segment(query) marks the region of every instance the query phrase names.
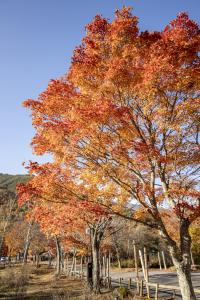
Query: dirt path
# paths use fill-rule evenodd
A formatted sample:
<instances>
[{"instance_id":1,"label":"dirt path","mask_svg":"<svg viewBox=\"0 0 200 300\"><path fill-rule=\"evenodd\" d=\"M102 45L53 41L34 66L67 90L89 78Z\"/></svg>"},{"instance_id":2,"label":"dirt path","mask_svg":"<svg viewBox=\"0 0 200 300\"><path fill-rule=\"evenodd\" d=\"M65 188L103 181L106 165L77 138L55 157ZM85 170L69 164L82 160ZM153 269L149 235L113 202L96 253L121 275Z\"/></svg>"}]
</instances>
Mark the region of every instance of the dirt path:
<instances>
[{"instance_id":1,"label":"dirt path","mask_svg":"<svg viewBox=\"0 0 200 300\"><path fill-rule=\"evenodd\" d=\"M77 299L84 294L85 287L83 282L81 280L74 278L69 278L65 276L61 276L60 278L56 278L54 274L55 270L44 267L36 269L30 266L21 271L20 268L8 268L0 271L0 299L25 299L29 300L46 299L52 300L59 299Z\"/></svg>"}]
</instances>

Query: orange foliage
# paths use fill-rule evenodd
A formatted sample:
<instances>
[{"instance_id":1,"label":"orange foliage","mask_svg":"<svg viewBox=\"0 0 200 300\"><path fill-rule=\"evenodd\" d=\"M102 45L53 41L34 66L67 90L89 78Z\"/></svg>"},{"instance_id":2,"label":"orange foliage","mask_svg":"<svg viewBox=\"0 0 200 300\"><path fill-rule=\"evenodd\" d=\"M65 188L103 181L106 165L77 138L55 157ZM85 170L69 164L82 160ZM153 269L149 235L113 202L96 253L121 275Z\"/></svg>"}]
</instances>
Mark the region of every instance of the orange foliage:
<instances>
[{"instance_id":1,"label":"orange foliage","mask_svg":"<svg viewBox=\"0 0 200 300\"><path fill-rule=\"evenodd\" d=\"M191 223L200 216L199 190L197 178L199 174L199 128L199 82L197 74L199 73L199 46L200 37L198 25L189 19L187 14L181 13L162 32L139 32L136 17L131 14L130 8L124 8L117 12L112 23L98 15L86 28L86 36L79 47L75 49L70 69L66 76L58 80L51 81L46 89L37 100L27 100L23 104L32 110L32 118L36 133L32 143L35 153L39 155L46 153L52 154L53 163L41 166L31 164L31 171L37 174L28 187L22 194L21 201L28 197L29 191L33 198L35 193L41 195L38 209L48 214L48 209L54 210L54 207L43 203L42 199L67 201L67 206L56 206L60 216L64 216L67 210L67 223L79 215L84 219L96 218L95 214L100 215L107 214L106 208L120 214L135 201L150 215L158 228L165 230L163 217L160 209L163 205L172 210L178 220L187 220ZM137 214L133 210L132 219L139 219ZM60 186L64 187L60 193Z\"/></svg>"}]
</instances>

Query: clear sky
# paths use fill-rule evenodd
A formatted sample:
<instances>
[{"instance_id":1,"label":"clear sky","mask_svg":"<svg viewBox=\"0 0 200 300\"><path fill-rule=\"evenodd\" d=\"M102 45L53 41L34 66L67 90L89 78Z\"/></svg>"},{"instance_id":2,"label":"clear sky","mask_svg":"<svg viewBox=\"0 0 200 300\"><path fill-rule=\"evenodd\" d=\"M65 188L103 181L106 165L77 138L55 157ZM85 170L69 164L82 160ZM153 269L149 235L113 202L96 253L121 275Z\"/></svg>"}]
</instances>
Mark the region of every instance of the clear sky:
<instances>
[{"instance_id":1,"label":"clear sky","mask_svg":"<svg viewBox=\"0 0 200 300\"><path fill-rule=\"evenodd\" d=\"M132 6L135 14L139 17L139 26L141 30L162 30L169 21L176 17L177 13L181 11L185 11L189 13L190 17L197 22L199 22L200 0L128 0L124 1L120 0L0 0L0 100L1 104L0 109L0 173L8 173L12 174L25 173L22 163L23 161L36 160L33 156L29 144L34 133L31 124L30 112L26 111L21 105L22 101L28 98L36 98L39 93L45 89L49 80L63 75L68 69L72 52L75 46L79 44L84 34L84 26L91 21L96 14L100 14L112 20L114 11L124 5Z\"/></svg>"}]
</instances>

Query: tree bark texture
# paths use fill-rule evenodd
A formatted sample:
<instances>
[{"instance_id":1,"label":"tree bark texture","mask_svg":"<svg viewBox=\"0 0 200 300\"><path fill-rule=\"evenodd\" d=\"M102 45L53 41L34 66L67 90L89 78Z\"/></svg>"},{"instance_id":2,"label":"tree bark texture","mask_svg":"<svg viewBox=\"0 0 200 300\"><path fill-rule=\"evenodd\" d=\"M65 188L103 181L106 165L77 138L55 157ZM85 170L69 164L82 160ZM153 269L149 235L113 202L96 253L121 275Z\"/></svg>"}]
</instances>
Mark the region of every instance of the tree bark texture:
<instances>
[{"instance_id":1,"label":"tree bark texture","mask_svg":"<svg viewBox=\"0 0 200 300\"><path fill-rule=\"evenodd\" d=\"M60 241L58 237L56 236L55 240L56 242L56 256L57 254L56 259L56 275L60 275L61 271L61 261L62 257L60 256L62 256L61 249Z\"/></svg>"},{"instance_id":2,"label":"tree bark texture","mask_svg":"<svg viewBox=\"0 0 200 300\"><path fill-rule=\"evenodd\" d=\"M28 229L25 242L24 250L23 265L27 263L28 252L29 250L31 235L31 231L33 223L31 222L30 224L29 222Z\"/></svg>"},{"instance_id":3,"label":"tree bark texture","mask_svg":"<svg viewBox=\"0 0 200 300\"><path fill-rule=\"evenodd\" d=\"M167 238L168 239L169 251L174 265L176 269L177 274L183 300L196 300L196 298L191 278L191 256L190 252L191 246L191 238L189 232L189 221L186 219L182 219L180 222L180 247L177 246L175 242L173 242Z\"/></svg>"},{"instance_id":4,"label":"tree bark texture","mask_svg":"<svg viewBox=\"0 0 200 300\"><path fill-rule=\"evenodd\" d=\"M104 218L101 218L95 225L90 228L91 239L92 249L92 253L93 273L93 280L92 289L95 294L99 294L101 292L100 289L101 284L100 269L100 247L102 239L106 229L108 223L108 219Z\"/></svg>"}]
</instances>

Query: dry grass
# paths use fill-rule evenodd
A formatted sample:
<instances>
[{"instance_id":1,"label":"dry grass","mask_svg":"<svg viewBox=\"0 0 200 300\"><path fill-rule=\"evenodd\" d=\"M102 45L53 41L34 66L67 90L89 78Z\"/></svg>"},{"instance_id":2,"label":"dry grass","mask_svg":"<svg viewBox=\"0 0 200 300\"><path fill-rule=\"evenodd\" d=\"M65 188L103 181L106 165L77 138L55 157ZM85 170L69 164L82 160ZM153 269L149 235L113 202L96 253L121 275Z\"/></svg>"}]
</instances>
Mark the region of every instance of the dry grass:
<instances>
[{"instance_id":1,"label":"dry grass","mask_svg":"<svg viewBox=\"0 0 200 300\"><path fill-rule=\"evenodd\" d=\"M55 271L54 269L50 269L46 266L42 266L41 268L37 269L30 265L25 268L15 267L9 267L0 270L0 299L20 299L35 300L39 299L58 300L66 300L70 299L75 300L89 300L93 299L96 300L103 299L107 300L114 299L111 293L105 293L99 296L90 295L90 292L85 283L79 279L75 278L67 277L63 275L58 278L54 275Z\"/></svg>"},{"instance_id":2,"label":"dry grass","mask_svg":"<svg viewBox=\"0 0 200 300\"><path fill-rule=\"evenodd\" d=\"M123 298L119 291L116 289L113 291L102 290L102 295L91 295L90 291L87 286L85 282L77 278L73 278L64 276L64 275L59 278L55 277L55 270L51 269L44 265L38 269L30 265L24 268L18 267L9 267L0 270L0 300L7 299L15 299L38 300L98 300L130 299L141 300L145 300L144 296L143 298L129 294L127 297Z\"/></svg>"}]
</instances>

